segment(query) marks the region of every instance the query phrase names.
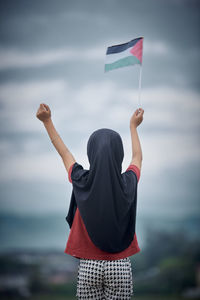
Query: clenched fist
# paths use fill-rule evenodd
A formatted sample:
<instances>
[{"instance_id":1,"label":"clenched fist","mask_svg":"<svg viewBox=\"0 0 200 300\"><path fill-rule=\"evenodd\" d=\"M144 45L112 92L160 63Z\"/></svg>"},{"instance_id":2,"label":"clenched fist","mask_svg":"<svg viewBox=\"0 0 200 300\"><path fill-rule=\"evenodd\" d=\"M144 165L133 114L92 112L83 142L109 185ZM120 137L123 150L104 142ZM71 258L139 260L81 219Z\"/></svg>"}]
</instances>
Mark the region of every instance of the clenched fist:
<instances>
[{"instance_id":1,"label":"clenched fist","mask_svg":"<svg viewBox=\"0 0 200 300\"><path fill-rule=\"evenodd\" d=\"M37 111L36 116L40 121L44 122L51 118L51 111L48 105L43 103L41 104L40 105Z\"/></svg>"},{"instance_id":2,"label":"clenched fist","mask_svg":"<svg viewBox=\"0 0 200 300\"><path fill-rule=\"evenodd\" d=\"M130 120L130 126L132 126L136 127L140 125L140 124L143 120L143 116L144 110L141 108L140 108L136 110L132 116Z\"/></svg>"}]
</instances>

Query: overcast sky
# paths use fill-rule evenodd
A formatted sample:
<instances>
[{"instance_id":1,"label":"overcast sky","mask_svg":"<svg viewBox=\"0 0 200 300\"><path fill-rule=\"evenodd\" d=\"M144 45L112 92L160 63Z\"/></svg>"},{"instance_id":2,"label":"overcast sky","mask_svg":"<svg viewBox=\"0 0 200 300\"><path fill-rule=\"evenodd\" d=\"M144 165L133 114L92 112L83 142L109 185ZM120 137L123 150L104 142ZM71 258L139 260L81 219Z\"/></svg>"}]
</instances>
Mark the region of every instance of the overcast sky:
<instances>
[{"instance_id":1,"label":"overcast sky","mask_svg":"<svg viewBox=\"0 0 200 300\"><path fill-rule=\"evenodd\" d=\"M104 73L105 52L108 46L123 43L140 36L144 36L143 53L141 102L144 111L144 121L138 128L143 154L143 161L140 181L138 187L138 215L166 215L179 217L198 215L200 208L199 198L200 190L199 184L200 174L200 87L199 83L200 77L200 1L186 0L147 0L133 1L106 0L96 1L92 0L76 1L0 1L0 156L1 162L0 185L1 192L0 211L33 214L56 212L67 212L69 204L72 187L68 180L67 172L59 155L50 141L43 125L35 116L40 103L45 103L50 106L55 127L78 162L85 168L89 168L86 152L87 141L91 133L98 128L107 127L119 132L123 140L125 154L123 164L123 172L127 168L131 160L131 142L129 126L130 117L138 106L139 65Z\"/></svg>"}]
</instances>

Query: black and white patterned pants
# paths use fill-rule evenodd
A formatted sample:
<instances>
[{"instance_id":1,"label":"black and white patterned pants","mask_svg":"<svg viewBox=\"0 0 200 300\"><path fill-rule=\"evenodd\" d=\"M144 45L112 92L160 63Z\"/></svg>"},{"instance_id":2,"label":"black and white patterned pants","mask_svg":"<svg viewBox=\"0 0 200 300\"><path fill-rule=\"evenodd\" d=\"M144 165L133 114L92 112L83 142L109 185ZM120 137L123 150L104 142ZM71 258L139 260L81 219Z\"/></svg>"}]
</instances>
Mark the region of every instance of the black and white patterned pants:
<instances>
[{"instance_id":1,"label":"black and white patterned pants","mask_svg":"<svg viewBox=\"0 0 200 300\"><path fill-rule=\"evenodd\" d=\"M89 299L100 300L111 300L115 299L120 300L130 300L133 293L133 283L131 262L129 257L117 260L104 260L80 259L78 268L77 289L76 295L80 300L84 299L91 300Z\"/></svg>"}]
</instances>

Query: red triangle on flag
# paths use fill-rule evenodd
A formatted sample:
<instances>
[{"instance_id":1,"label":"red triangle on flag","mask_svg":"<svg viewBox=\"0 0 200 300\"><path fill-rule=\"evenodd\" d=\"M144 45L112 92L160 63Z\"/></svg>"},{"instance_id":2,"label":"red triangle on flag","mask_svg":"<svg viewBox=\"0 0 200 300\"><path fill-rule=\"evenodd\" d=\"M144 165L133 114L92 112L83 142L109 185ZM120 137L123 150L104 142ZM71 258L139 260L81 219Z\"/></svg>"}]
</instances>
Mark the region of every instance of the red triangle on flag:
<instances>
[{"instance_id":1,"label":"red triangle on flag","mask_svg":"<svg viewBox=\"0 0 200 300\"><path fill-rule=\"evenodd\" d=\"M143 46L143 38L142 38L131 48L130 52L134 57L135 55L142 64L142 60Z\"/></svg>"}]
</instances>

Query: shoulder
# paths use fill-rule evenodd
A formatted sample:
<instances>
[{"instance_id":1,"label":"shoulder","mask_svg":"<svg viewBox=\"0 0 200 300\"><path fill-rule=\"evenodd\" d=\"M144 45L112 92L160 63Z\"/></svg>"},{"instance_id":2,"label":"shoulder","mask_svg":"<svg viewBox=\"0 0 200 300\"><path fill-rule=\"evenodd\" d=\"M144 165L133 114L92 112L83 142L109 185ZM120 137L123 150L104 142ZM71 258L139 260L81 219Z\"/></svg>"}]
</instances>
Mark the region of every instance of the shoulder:
<instances>
[{"instance_id":1,"label":"shoulder","mask_svg":"<svg viewBox=\"0 0 200 300\"><path fill-rule=\"evenodd\" d=\"M87 175L89 171L83 168L83 166L77 162L75 162L70 166L68 174L68 178L71 183L73 182L73 180L78 182L79 181L86 180Z\"/></svg>"},{"instance_id":2,"label":"shoulder","mask_svg":"<svg viewBox=\"0 0 200 300\"><path fill-rule=\"evenodd\" d=\"M131 171L135 173L137 177L138 182L140 178L140 170L136 165L131 163L128 167L125 172Z\"/></svg>"}]
</instances>

